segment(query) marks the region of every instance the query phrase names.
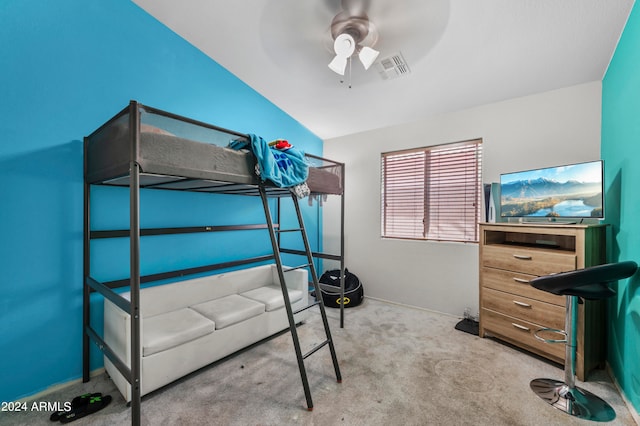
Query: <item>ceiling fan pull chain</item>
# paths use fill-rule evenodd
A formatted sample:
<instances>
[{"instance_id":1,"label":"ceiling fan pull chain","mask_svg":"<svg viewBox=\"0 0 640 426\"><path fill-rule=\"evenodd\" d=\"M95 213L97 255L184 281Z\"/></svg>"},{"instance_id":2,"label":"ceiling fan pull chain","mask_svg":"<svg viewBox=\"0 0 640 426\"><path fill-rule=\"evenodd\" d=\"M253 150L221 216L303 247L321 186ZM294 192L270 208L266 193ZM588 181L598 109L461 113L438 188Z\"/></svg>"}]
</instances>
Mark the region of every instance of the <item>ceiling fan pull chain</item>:
<instances>
[{"instance_id":1,"label":"ceiling fan pull chain","mask_svg":"<svg viewBox=\"0 0 640 426\"><path fill-rule=\"evenodd\" d=\"M349 59L349 89L351 89L352 85L352 56L350 56Z\"/></svg>"}]
</instances>

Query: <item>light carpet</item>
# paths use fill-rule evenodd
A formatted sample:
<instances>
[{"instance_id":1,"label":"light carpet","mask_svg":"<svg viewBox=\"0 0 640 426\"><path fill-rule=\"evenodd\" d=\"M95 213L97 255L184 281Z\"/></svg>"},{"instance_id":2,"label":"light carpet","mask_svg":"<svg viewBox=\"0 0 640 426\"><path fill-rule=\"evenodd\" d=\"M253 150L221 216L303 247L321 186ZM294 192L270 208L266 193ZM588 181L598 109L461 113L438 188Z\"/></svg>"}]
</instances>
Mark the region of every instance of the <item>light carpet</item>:
<instances>
[{"instance_id":1,"label":"light carpet","mask_svg":"<svg viewBox=\"0 0 640 426\"><path fill-rule=\"evenodd\" d=\"M341 384L337 383L328 348L323 348L305 361L314 405L313 411L308 412L291 338L287 332L197 372L143 398L142 425L573 425L595 424L565 414L546 404L529 389L529 381L535 378L546 377L562 380L563 372L559 367L492 339L485 339L453 329L459 318L366 298L362 305L345 310L345 328L339 328L339 310L327 309L343 380ZM39 398L43 401L70 401L74 396L89 392L100 392L114 396L108 408L72 423L76 425L125 425L131 422L130 411L119 392L104 374L86 383L78 383ZM586 383L576 383L611 403L618 415L611 425L636 425L634 419L605 371L599 370L591 373ZM297 329L305 352L324 339L319 313L312 312L308 321ZM22 413L0 413L0 425L53 425L47 412L28 412Z\"/></svg>"}]
</instances>

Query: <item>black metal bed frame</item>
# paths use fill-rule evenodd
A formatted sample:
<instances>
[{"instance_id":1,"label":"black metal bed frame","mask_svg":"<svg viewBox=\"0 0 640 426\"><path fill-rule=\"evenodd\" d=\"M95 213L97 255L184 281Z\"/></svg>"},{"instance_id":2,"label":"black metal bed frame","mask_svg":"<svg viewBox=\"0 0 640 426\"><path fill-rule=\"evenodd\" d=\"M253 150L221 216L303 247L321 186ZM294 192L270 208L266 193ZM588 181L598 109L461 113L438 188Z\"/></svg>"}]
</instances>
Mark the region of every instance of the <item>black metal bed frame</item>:
<instances>
[{"instance_id":1,"label":"black metal bed frame","mask_svg":"<svg viewBox=\"0 0 640 426\"><path fill-rule=\"evenodd\" d=\"M267 205L263 203L267 224L227 225L221 226L217 225L188 227L140 228L140 180L141 168L139 162L140 126L140 109L146 111L246 138L249 136L153 108L131 101L129 105L84 140L84 177L83 300L83 382L90 381L90 344L92 340L130 384L132 392L131 408L132 412L132 424L140 424L141 406L140 377L141 373L140 310L140 284L273 260L277 263L282 275L282 268L279 253L286 253L336 261L340 261L341 277L341 298L344 294L344 164L317 156L306 154L311 158L332 164L341 168L341 204L340 255L311 252L302 226L306 251L279 248L280 234L277 230L280 222L280 197L292 195L289 190L265 185L248 185L231 183L228 191L223 188L213 193L253 195L260 195L264 200L268 197L278 197L276 224L272 222ZM255 230L268 229L272 238L273 254L142 276L140 272L140 238L146 236L228 231ZM105 230L91 230L91 186L105 183L101 180L89 179L89 170L87 158L87 147L89 138L128 112L131 142L129 170L129 229ZM121 360L91 325L90 294L96 291L131 316L131 367ZM91 241L97 239L129 237L130 255L130 278L100 283L91 276ZM123 298L113 289L130 286L130 300ZM303 382L309 410L312 405L306 377L303 373ZM338 381L341 379L330 336L328 342L331 348ZM317 278L313 264L310 259L310 266L317 295L318 291ZM321 296L316 303L320 305L325 327L328 332ZM344 327L344 306L340 308L340 328ZM297 200L293 197L300 222L301 220ZM297 335L293 329L294 344L298 346ZM291 321L293 317L290 306L286 307ZM152 184L143 188L153 188ZM281 282L284 287L284 280L281 276ZM111 176L110 179L123 176ZM285 290L284 297L288 300Z\"/></svg>"}]
</instances>

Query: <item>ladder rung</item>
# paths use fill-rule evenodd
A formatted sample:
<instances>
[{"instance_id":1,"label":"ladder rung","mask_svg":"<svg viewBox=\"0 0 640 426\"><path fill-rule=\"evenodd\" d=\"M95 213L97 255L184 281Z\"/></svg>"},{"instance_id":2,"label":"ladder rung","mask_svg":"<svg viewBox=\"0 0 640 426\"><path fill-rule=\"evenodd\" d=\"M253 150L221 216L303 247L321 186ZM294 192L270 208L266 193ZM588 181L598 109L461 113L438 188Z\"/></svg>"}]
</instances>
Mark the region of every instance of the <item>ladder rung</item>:
<instances>
[{"instance_id":1,"label":"ladder rung","mask_svg":"<svg viewBox=\"0 0 640 426\"><path fill-rule=\"evenodd\" d=\"M293 312L294 315L301 312L311 308L315 306L320 304L320 302L319 300L315 302L299 309Z\"/></svg>"},{"instance_id":2,"label":"ladder rung","mask_svg":"<svg viewBox=\"0 0 640 426\"><path fill-rule=\"evenodd\" d=\"M300 265L295 267L285 268L283 268L283 272L288 272L294 270L305 268L310 266L312 265L308 263L306 264Z\"/></svg>"},{"instance_id":3,"label":"ladder rung","mask_svg":"<svg viewBox=\"0 0 640 426\"><path fill-rule=\"evenodd\" d=\"M273 231L278 232L300 232L304 229L300 228L295 228L293 229L276 229Z\"/></svg>"},{"instance_id":4,"label":"ladder rung","mask_svg":"<svg viewBox=\"0 0 640 426\"><path fill-rule=\"evenodd\" d=\"M329 340L325 340L325 341L321 343L314 347L314 348L304 355L303 354L303 359L305 359L326 345L331 341Z\"/></svg>"}]
</instances>

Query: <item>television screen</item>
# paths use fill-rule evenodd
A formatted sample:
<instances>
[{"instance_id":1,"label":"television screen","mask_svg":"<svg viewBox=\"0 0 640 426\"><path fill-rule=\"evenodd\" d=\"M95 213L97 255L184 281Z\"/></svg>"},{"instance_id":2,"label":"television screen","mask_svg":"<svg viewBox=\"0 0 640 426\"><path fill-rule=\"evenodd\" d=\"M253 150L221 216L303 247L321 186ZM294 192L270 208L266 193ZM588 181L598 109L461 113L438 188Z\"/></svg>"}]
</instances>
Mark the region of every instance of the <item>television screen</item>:
<instances>
[{"instance_id":1,"label":"television screen","mask_svg":"<svg viewBox=\"0 0 640 426\"><path fill-rule=\"evenodd\" d=\"M559 218L591 218L604 219L603 200L603 161L596 161L502 174L500 178L500 201L501 217Z\"/></svg>"}]
</instances>

